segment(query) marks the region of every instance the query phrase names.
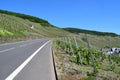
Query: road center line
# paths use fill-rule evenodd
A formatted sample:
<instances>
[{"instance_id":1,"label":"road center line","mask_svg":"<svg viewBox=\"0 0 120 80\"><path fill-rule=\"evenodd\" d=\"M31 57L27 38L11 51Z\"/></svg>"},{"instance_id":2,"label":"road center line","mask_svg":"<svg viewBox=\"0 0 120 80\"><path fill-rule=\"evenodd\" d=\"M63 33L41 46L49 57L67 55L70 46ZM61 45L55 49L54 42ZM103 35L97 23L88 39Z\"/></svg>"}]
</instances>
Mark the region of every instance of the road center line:
<instances>
[{"instance_id":1,"label":"road center line","mask_svg":"<svg viewBox=\"0 0 120 80\"><path fill-rule=\"evenodd\" d=\"M13 80L22 69L27 65L38 52L46 45L51 41L48 41L39 48L28 58L15 70L4 80Z\"/></svg>"},{"instance_id":2,"label":"road center line","mask_svg":"<svg viewBox=\"0 0 120 80\"><path fill-rule=\"evenodd\" d=\"M2 53L8 51L15 49L14 47L12 48L7 49L0 51L0 53Z\"/></svg>"}]
</instances>

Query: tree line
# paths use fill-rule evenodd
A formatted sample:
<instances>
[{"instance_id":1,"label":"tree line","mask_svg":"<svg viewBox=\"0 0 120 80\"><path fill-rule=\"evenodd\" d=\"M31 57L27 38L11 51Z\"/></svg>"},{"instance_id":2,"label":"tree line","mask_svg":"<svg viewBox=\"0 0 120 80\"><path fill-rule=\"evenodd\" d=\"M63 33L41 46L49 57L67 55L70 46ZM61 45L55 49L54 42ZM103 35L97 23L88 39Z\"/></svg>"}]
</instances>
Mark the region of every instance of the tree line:
<instances>
[{"instance_id":1,"label":"tree line","mask_svg":"<svg viewBox=\"0 0 120 80\"><path fill-rule=\"evenodd\" d=\"M23 19L28 19L29 21L39 23L43 26L52 26L48 21L40 18L37 18L37 17L24 14L18 13L13 12L4 10L0 10L0 14L1 13L14 16L19 17Z\"/></svg>"},{"instance_id":2,"label":"tree line","mask_svg":"<svg viewBox=\"0 0 120 80\"><path fill-rule=\"evenodd\" d=\"M87 30L75 28L63 28L63 29L68 31L72 33L78 34L81 33L85 33L94 35L103 36L110 36L115 37L120 36L120 35L114 33L106 32L101 32L97 31Z\"/></svg>"}]
</instances>

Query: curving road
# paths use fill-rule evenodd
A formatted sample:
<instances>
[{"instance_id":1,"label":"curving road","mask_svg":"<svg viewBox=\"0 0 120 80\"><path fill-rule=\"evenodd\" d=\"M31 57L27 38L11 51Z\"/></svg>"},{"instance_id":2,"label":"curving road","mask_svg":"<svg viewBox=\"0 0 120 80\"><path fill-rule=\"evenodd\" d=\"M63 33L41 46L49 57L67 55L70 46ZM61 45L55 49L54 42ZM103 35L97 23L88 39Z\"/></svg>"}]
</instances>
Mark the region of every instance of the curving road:
<instances>
[{"instance_id":1,"label":"curving road","mask_svg":"<svg viewBox=\"0 0 120 80\"><path fill-rule=\"evenodd\" d=\"M52 54L51 47L51 41L47 39L38 39L36 40L32 40L20 42L14 43L4 44L0 45L0 80L56 80L55 77L54 69L53 64Z\"/></svg>"}]
</instances>

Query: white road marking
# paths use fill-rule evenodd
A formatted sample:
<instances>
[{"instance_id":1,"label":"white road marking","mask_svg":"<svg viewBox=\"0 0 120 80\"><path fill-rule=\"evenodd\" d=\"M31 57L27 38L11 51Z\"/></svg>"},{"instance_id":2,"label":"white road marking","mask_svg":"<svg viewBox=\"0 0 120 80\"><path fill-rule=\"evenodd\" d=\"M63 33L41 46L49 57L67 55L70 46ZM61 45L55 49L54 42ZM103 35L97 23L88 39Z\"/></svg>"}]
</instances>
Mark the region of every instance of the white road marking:
<instances>
[{"instance_id":1,"label":"white road marking","mask_svg":"<svg viewBox=\"0 0 120 80\"><path fill-rule=\"evenodd\" d=\"M22 69L27 65L38 52L46 45L51 41L48 41L39 48L28 58L15 70L4 80L13 80Z\"/></svg>"},{"instance_id":2,"label":"white road marking","mask_svg":"<svg viewBox=\"0 0 120 80\"><path fill-rule=\"evenodd\" d=\"M15 49L14 47L12 48L7 49L0 51L0 53L2 53L8 51Z\"/></svg>"}]
</instances>

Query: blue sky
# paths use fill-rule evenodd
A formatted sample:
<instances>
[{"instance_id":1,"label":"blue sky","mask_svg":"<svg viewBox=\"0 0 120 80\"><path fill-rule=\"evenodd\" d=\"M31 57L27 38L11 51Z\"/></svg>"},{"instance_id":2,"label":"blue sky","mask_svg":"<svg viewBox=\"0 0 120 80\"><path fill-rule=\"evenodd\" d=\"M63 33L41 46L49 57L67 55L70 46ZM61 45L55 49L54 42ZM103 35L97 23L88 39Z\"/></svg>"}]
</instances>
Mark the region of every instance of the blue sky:
<instances>
[{"instance_id":1,"label":"blue sky","mask_svg":"<svg viewBox=\"0 0 120 80\"><path fill-rule=\"evenodd\" d=\"M73 27L78 28L91 30L95 30L105 32L113 32L119 34L120 34L120 0L1 0L0 3L0 9L12 11L22 13L31 15L48 20L50 23L59 27Z\"/></svg>"}]
</instances>

